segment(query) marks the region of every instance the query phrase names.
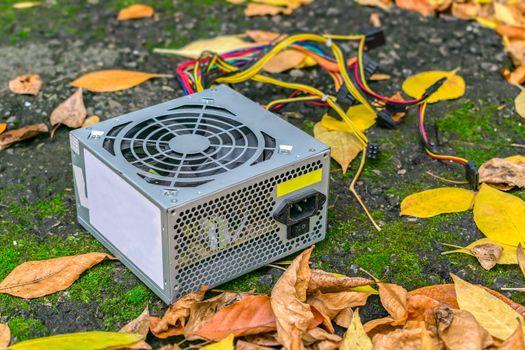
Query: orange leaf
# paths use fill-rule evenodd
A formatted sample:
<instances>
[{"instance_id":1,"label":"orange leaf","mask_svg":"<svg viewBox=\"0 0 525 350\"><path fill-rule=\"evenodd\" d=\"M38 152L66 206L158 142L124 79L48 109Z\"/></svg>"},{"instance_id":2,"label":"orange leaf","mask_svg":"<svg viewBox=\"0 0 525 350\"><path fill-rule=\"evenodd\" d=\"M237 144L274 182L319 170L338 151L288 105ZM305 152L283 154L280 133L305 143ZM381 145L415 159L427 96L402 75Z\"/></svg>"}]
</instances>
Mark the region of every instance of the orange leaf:
<instances>
[{"instance_id":1,"label":"orange leaf","mask_svg":"<svg viewBox=\"0 0 525 350\"><path fill-rule=\"evenodd\" d=\"M521 27L503 24L498 24L496 27L496 32L502 36L506 36L510 39L525 39L525 28Z\"/></svg>"},{"instance_id":2,"label":"orange leaf","mask_svg":"<svg viewBox=\"0 0 525 350\"><path fill-rule=\"evenodd\" d=\"M76 128L81 127L83 123L86 116L86 111L83 100L82 93L82 89L78 89L76 92L58 106L51 114L50 121L52 125L60 124L64 124L71 128Z\"/></svg>"},{"instance_id":3,"label":"orange leaf","mask_svg":"<svg viewBox=\"0 0 525 350\"><path fill-rule=\"evenodd\" d=\"M0 349L6 349L8 346L10 342L11 338L11 334L10 329L8 326L8 325L0 323Z\"/></svg>"},{"instance_id":4,"label":"orange leaf","mask_svg":"<svg viewBox=\"0 0 525 350\"><path fill-rule=\"evenodd\" d=\"M18 129L6 131L0 135L0 151L4 150L14 143L23 140L39 135L37 134L48 132L48 127L43 122L39 124L35 124L26 126Z\"/></svg>"},{"instance_id":5,"label":"orange leaf","mask_svg":"<svg viewBox=\"0 0 525 350\"><path fill-rule=\"evenodd\" d=\"M9 89L14 93L18 94L22 94L37 95L40 90L42 86L42 81L39 75L35 74L25 74L20 76L19 76L9 82Z\"/></svg>"},{"instance_id":6,"label":"orange leaf","mask_svg":"<svg viewBox=\"0 0 525 350\"><path fill-rule=\"evenodd\" d=\"M408 315L407 298L407 291L402 287L398 285L389 283L378 283L379 294L381 303L386 310L393 319L392 325L400 325L404 324L407 319Z\"/></svg>"},{"instance_id":7,"label":"orange leaf","mask_svg":"<svg viewBox=\"0 0 525 350\"><path fill-rule=\"evenodd\" d=\"M7 128L7 124L5 123L0 123L0 134L2 134Z\"/></svg>"},{"instance_id":8,"label":"orange leaf","mask_svg":"<svg viewBox=\"0 0 525 350\"><path fill-rule=\"evenodd\" d=\"M432 6L429 1L425 0L396 0L396 5L402 9L414 11L419 12L421 15L426 16L430 16L434 14L434 10Z\"/></svg>"},{"instance_id":9,"label":"orange leaf","mask_svg":"<svg viewBox=\"0 0 525 350\"><path fill-rule=\"evenodd\" d=\"M347 291L352 288L375 284L374 280L358 277L350 277L342 275L337 275L322 270L312 269L311 272L311 277L308 286L308 293L317 292L334 292Z\"/></svg>"},{"instance_id":10,"label":"orange leaf","mask_svg":"<svg viewBox=\"0 0 525 350\"><path fill-rule=\"evenodd\" d=\"M436 300L450 307L450 308L459 309L459 306L457 302L455 290L453 284L440 284L428 286L413 290L407 293L409 296L422 295Z\"/></svg>"},{"instance_id":11,"label":"orange leaf","mask_svg":"<svg viewBox=\"0 0 525 350\"><path fill-rule=\"evenodd\" d=\"M521 325L518 325L516 329L513 334L506 339L498 348L498 350L525 350L525 340L523 332L523 329Z\"/></svg>"},{"instance_id":12,"label":"orange leaf","mask_svg":"<svg viewBox=\"0 0 525 350\"><path fill-rule=\"evenodd\" d=\"M85 127L90 126L96 124L100 122L100 117L93 115L94 116L90 116L85 119L82 125L82 127Z\"/></svg>"},{"instance_id":13,"label":"orange leaf","mask_svg":"<svg viewBox=\"0 0 525 350\"><path fill-rule=\"evenodd\" d=\"M218 341L224 338L230 334L237 336L252 335L271 331L276 329L275 318L271 307L270 298L264 295L248 296L233 304L224 308L217 313L196 331L195 335L211 340Z\"/></svg>"},{"instance_id":14,"label":"orange leaf","mask_svg":"<svg viewBox=\"0 0 525 350\"><path fill-rule=\"evenodd\" d=\"M290 7L287 8L283 7L266 4L249 3L245 9L244 14L249 17L254 16L264 15L268 15L272 16L280 14L291 14L294 10Z\"/></svg>"},{"instance_id":15,"label":"orange leaf","mask_svg":"<svg viewBox=\"0 0 525 350\"><path fill-rule=\"evenodd\" d=\"M86 270L106 259L116 259L105 253L88 253L82 255L61 257L52 259L26 262L18 266L0 283L0 293L7 294L24 298L35 298L51 294L66 289Z\"/></svg>"},{"instance_id":16,"label":"orange leaf","mask_svg":"<svg viewBox=\"0 0 525 350\"><path fill-rule=\"evenodd\" d=\"M159 330L158 324L162 321L159 317L150 316L149 320L150 326L150 330L153 335L158 338L163 339L173 336L180 335L184 334L184 329L181 327L171 327L166 330Z\"/></svg>"},{"instance_id":17,"label":"orange leaf","mask_svg":"<svg viewBox=\"0 0 525 350\"><path fill-rule=\"evenodd\" d=\"M280 34L276 32L259 30L247 30L246 29L245 34L254 41L258 43L267 43L274 40L280 36Z\"/></svg>"},{"instance_id":18,"label":"orange leaf","mask_svg":"<svg viewBox=\"0 0 525 350\"><path fill-rule=\"evenodd\" d=\"M298 66L302 63L306 56L306 55L301 52L292 49L288 49L278 53L273 57L264 65L263 69L270 73L278 73L294 68Z\"/></svg>"},{"instance_id":19,"label":"orange leaf","mask_svg":"<svg viewBox=\"0 0 525 350\"><path fill-rule=\"evenodd\" d=\"M153 16L155 10L151 6L143 4L133 4L129 6L120 10L118 14L117 20L122 21L132 19L139 19Z\"/></svg>"},{"instance_id":20,"label":"orange leaf","mask_svg":"<svg viewBox=\"0 0 525 350\"><path fill-rule=\"evenodd\" d=\"M71 85L80 88L84 88L93 92L110 92L128 89L144 82L152 78L161 77L171 77L171 75L165 74L145 73L145 72L122 70L102 70L100 71L95 71L82 76L73 81Z\"/></svg>"}]
</instances>

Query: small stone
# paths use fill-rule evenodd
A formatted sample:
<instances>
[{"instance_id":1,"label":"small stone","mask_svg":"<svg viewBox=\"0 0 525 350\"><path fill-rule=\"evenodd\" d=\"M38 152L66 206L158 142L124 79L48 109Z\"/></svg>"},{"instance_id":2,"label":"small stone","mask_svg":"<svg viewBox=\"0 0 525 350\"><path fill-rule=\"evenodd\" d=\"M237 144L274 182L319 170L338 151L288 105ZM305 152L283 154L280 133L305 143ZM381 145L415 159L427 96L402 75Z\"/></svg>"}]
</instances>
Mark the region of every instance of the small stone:
<instances>
[{"instance_id":1,"label":"small stone","mask_svg":"<svg viewBox=\"0 0 525 350\"><path fill-rule=\"evenodd\" d=\"M399 175L403 175L406 174L407 170L405 169L401 169L397 171L398 176Z\"/></svg>"},{"instance_id":2,"label":"small stone","mask_svg":"<svg viewBox=\"0 0 525 350\"><path fill-rule=\"evenodd\" d=\"M304 76L304 72L302 70L298 69L292 69L290 72L290 76L293 78L300 78Z\"/></svg>"}]
</instances>

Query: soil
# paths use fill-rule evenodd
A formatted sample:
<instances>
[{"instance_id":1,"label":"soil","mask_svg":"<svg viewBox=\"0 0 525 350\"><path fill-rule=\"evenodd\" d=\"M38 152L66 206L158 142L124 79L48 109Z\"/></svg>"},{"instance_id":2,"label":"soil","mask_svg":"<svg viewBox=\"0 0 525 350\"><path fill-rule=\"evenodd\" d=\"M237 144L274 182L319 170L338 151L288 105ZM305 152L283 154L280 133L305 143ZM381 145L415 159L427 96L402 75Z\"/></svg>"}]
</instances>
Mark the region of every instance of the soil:
<instances>
[{"instance_id":1,"label":"soil","mask_svg":"<svg viewBox=\"0 0 525 350\"><path fill-rule=\"evenodd\" d=\"M391 79L374 84L375 89L387 95L397 92L406 77L421 71L459 69L467 84L466 96L454 101L439 103L428 108L428 128L436 146L444 151L469 156L479 165L494 156L509 156L524 151L510 144L525 144L525 128L513 108L512 99L519 92L500 77L499 68L511 65L496 33L477 24L448 17L427 17L394 8L389 12L361 6L347 0L317 0L287 16L244 18L241 7L218 0L150 1L158 11L152 19L116 22L116 11L130 1L90 1L52 1L34 9L14 10L5 1L0 7L0 122L7 122L10 129L47 121L52 110L75 91L68 83L83 73L98 69L129 69L171 74L180 60L152 53L152 47L177 47L196 39L242 32L247 29L260 29L277 31L350 34L365 31L371 12L379 11L388 43L368 53L379 62L380 72L391 75ZM356 188L384 230L376 232L347 188L357 163L344 176L336 164L332 164L329 227L326 240L317 246L312 260L313 266L344 274L364 276L362 268L382 279L401 284L410 289L430 284L450 282L449 272L493 288L524 285L517 266L499 266L488 272L482 269L474 258L463 255L442 256L443 243L465 245L483 236L474 225L471 212L421 220L399 216L399 203L406 195L420 190L451 185L429 176L427 172L458 180L463 180L463 168L430 160L422 151L416 133L415 114L412 110L398 129L390 130L374 127L366 133L371 141L379 143L382 151L378 160L370 160ZM67 127L61 127L52 139L47 135L19 143L0 153L0 279L24 261L104 250L76 221ZM139 314L147 304L154 315L160 315L166 306L119 262L104 262L85 273L70 289L48 297L26 300L0 295L0 321L9 323L15 340L60 333L90 330L115 330ZM126 91L101 94L85 92L84 99L89 115L99 115L103 120L181 96L182 92L175 79L154 79ZM280 270L265 267L231 282L221 288L269 290L280 274ZM24 72L38 72L44 81L43 90L36 97L11 94L7 88L7 81ZM311 134L313 125L326 111L315 107L295 105L284 110L283 117ZM329 80L317 68L279 74L283 80L301 81L333 93ZM286 94L283 89L250 83L234 87L254 100L263 103ZM365 320L383 314L376 297L361 313ZM525 298L517 294L506 294L523 303Z\"/></svg>"}]
</instances>

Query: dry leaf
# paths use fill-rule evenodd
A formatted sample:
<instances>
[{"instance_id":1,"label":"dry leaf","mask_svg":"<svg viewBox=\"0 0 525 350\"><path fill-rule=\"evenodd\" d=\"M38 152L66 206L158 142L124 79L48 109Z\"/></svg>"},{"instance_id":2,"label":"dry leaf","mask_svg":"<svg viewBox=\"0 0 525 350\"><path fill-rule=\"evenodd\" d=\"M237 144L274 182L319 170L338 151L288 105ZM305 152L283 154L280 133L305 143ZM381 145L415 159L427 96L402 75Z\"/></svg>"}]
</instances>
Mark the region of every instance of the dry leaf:
<instances>
[{"instance_id":1,"label":"dry leaf","mask_svg":"<svg viewBox=\"0 0 525 350\"><path fill-rule=\"evenodd\" d=\"M223 35L225 36L220 36L209 39L203 39L197 40L179 49L154 49L154 52L160 53L171 54L188 58L193 58L195 59L199 57L203 51L209 51L221 54L234 50L259 45L256 43L248 42L241 39L241 35Z\"/></svg>"},{"instance_id":2,"label":"dry leaf","mask_svg":"<svg viewBox=\"0 0 525 350\"><path fill-rule=\"evenodd\" d=\"M67 334L63 334L40 338L19 342L9 347L9 350L62 350L81 349L85 350L102 349L120 349L136 343L142 340L144 336L137 334L127 333L93 331L91 332L83 332Z\"/></svg>"},{"instance_id":3,"label":"dry leaf","mask_svg":"<svg viewBox=\"0 0 525 350\"><path fill-rule=\"evenodd\" d=\"M390 323L394 326L404 324L408 317L407 296L407 291L402 287L398 285L389 283L378 283L380 300L383 306L392 318L394 320Z\"/></svg>"},{"instance_id":4,"label":"dry leaf","mask_svg":"<svg viewBox=\"0 0 525 350\"><path fill-rule=\"evenodd\" d=\"M260 346L271 347L280 346L281 344L277 341L276 336L277 338L276 332L271 332L273 333L268 333L257 335L251 336L247 336L243 337L246 341Z\"/></svg>"},{"instance_id":5,"label":"dry leaf","mask_svg":"<svg viewBox=\"0 0 525 350\"><path fill-rule=\"evenodd\" d=\"M515 69L513 72L503 71L503 75L504 77L507 81L508 82L512 84L517 85L521 84L525 82L525 66L520 66Z\"/></svg>"},{"instance_id":6,"label":"dry leaf","mask_svg":"<svg viewBox=\"0 0 525 350\"><path fill-rule=\"evenodd\" d=\"M187 320L190 316L190 311L192 306L202 301L207 290L207 286L202 285L199 290L200 291L192 292L180 298L167 309L161 320L150 327L152 332L158 337L159 333L161 336L170 330L170 328L181 329L186 325Z\"/></svg>"},{"instance_id":7,"label":"dry leaf","mask_svg":"<svg viewBox=\"0 0 525 350\"><path fill-rule=\"evenodd\" d=\"M391 76L387 74L379 73L375 73L371 75L369 79L372 81L378 81L387 80L391 79Z\"/></svg>"},{"instance_id":8,"label":"dry leaf","mask_svg":"<svg viewBox=\"0 0 525 350\"><path fill-rule=\"evenodd\" d=\"M521 325L516 327L516 329L513 334L502 343L498 348L498 350L525 350L525 339L522 326Z\"/></svg>"},{"instance_id":9,"label":"dry leaf","mask_svg":"<svg viewBox=\"0 0 525 350\"><path fill-rule=\"evenodd\" d=\"M105 253L88 253L82 255L61 257L52 259L26 262L16 267L0 284L0 293L7 294L24 298L34 298L48 295L67 288L86 270L106 259L116 259Z\"/></svg>"},{"instance_id":10,"label":"dry leaf","mask_svg":"<svg viewBox=\"0 0 525 350\"><path fill-rule=\"evenodd\" d=\"M158 325L162 321L161 318L150 316L149 319L150 325L150 330L153 335L158 338L163 339L173 336L180 335L184 334L184 329L181 327L175 328L177 327L169 327L165 329L161 326Z\"/></svg>"},{"instance_id":11,"label":"dry leaf","mask_svg":"<svg viewBox=\"0 0 525 350\"><path fill-rule=\"evenodd\" d=\"M520 314L504 302L492 295L482 288L469 283L452 274L451 275L454 281L458 303L461 310L470 312L475 318L477 322L493 336L502 340L507 339L514 331L523 319Z\"/></svg>"},{"instance_id":12,"label":"dry leaf","mask_svg":"<svg viewBox=\"0 0 525 350\"><path fill-rule=\"evenodd\" d=\"M147 305L144 310L138 317L122 327L119 331L121 333L133 333L142 335L145 338L149 332L150 324L150 317ZM126 349L141 350L149 350L153 348L143 340L131 345L126 347Z\"/></svg>"},{"instance_id":13,"label":"dry leaf","mask_svg":"<svg viewBox=\"0 0 525 350\"><path fill-rule=\"evenodd\" d=\"M300 66L304 60L306 56L302 52L292 49L288 49L278 53L267 62L263 67L266 72L273 73L280 73L287 70Z\"/></svg>"},{"instance_id":14,"label":"dry leaf","mask_svg":"<svg viewBox=\"0 0 525 350\"><path fill-rule=\"evenodd\" d=\"M525 276L525 254L522 247L521 243L519 243L517 249L517 259L519 267L522 272L523 276Z\"/></svg>"},{"instance_id":15,"label":"dry leaf","mask_svg":"<svg viewBox=\"0 0 525 350\"><path fill-rule=\"evenodd\" d=\"M352 320L343 338L340 349L343 350L372 350L373 347L372 342L365 332L362 324L360 319L358 309L353 314Z\"/></svg>"},{"instance_id":16,"label":"dry leaf","mask_svg":"<svg viewBox=\"0 0 525 350\"><path fill-rule=\"evenodd\" d=\"M350 308L365 305L370 294L361 292L348 292L326 293L322 293L318 292L308 297L307 302L322 314L331 320L336 318L341 312L345 312ZM333 332L330 322L329 325L327 329Z\"/></svg>"},{"instance_id":17,"label":"dry leaf","mask_svg":"<svg viewBox=\"0 0 525 350\"><path fill-rule=\"evenodd\" d=\"M520 88L520 92L516 98L515 97L514 103L516 111L520 116L521 118L525 118L525 89L521 89L521 86ZM525 48L524 51L525 53Z\"/></svg>"},{"instance_id":18,"label":"dry leaf","mask_svg":"<svg viewBox=\"0 0 525 350\"><path fill-rule=\"evenodd\" d=\"M407 78L403 83L402 87L405 93L415 98L419 98L424 94L425 90L438 81L443 78L447 78L447 79L436 92L431 95L426 101L432 103L443 100L455 99L461 97L465 92L465 82L463 78L456 74L457 69L452 71L429 71L420 73Z\"/></svg>"},{"instance_id":19,"label":"dry leaf","mask_svg":"<svg viewBox=\"0 0 525 350\"><path fill-rule=\"evenodd\" d=\"M18 9L23 9L36 7L41 5L43 3L41 2L34 2L26 1L24 2L18 2L13 4L12 7Z\"/></svg>"},{"instance_id":20,"label":"dry leaf","mask_svg":"<svg viewBox=\"0 0 525 350\"><path fill-rule=\"evenodd\" d=\"M122 70L102 70L100 71L95 71L84 75L71 82L71 85L79 88L83 88L89 91L96 92L110 92L128 89L144 82L152 78L159 78L163 77L168 78L172 76L168 74L145 73L145 72Z\"/></svg>"},{"instance_id":21,"label":"dry leaf","mask_svg":"<svg viewBox=\"0 0 525 350\"><path fill-rule=\"evenodd\" d=\"M265 346L263 346L252 343L242 340L238 340L236 344L235 350L274 350L274 348Z\"/></svg>"},{"instance_id":22,"label":"dry leaf","mask_svg":"<svg viewBox=\"0 0 525 350\"><path fill-rule=\"evenodd\" d=\"M503 184L512 187L516 186L521 188L525 187L525 163L516 163L506 159L494 158L484 163L483 163L479 169L479 183L486 183Z\"/></svg>"},{"instance_id":23,"label":"dry leaf","mask_svg":"<svg viewBox=\"0 0 525 350\"><path fill-rule=\"evenodd\" d=\"M369 23L371 27L373 27L378 28L382 26L381 19L379 13L375 12L372 12L369 18Z\"/></svg>"},{"instance_id":24,"label":"dry leaf","mask_svg":"<svg viewBox=\"0 0 525 350\"><path fill-rule=\"evenodd\" d=\"M460 308L457 302L455 290L453 284L439 284L437 285L433 285L420 288L408 292L408 296L422 295L436 300L445 305L455 309Z\"/></svg>"},{"instance_id":25,"label":"dry leaf","mask_svg":"<svg viewBox=\"0 0 525 350\"><path fill-rule=\"evenodd\" d=\"M357 105L349 107L346 113L356 128L362 131L366 130L375 124L376 118L376 114L364 105L360 104L361 105ZM321 124L326 128L333 131L342 131L346 132L351 133L353 132L349 125L344 121L334 118L328 114L325 114L321 120Z\"/></svg>"},{"instance_id":26,"label":"dry leaf","mask_svg":"<svg viewBox=\"0 0 525 350\"><path fill-rule=\"evenodd\" d=\"M503 24L498 24L496 28L497 33L501 35L501 36L505 36L509 38L510 39L525 39L525 28L523 27L509 25Z\"/></svg>"},{"instance_id":27,"label":"dry leaf","mask_svg":"<svg viewBox=\"0 0 525 350\"><path fill-rule=\"evenodd\" d=\"M117 17L117 20L122 21L132 19L139 19L148 17L152 17L154 13L154 9L150 5L142 4L133 4L129 6L120 10Z\"/></svg>"},{"instance_id":28,"label":"dry leaf","mask_svg":"<svg viewBox=\"0 0 525 350\"><path fill-rule=\"evenodd\" d=\"M249 3L246 7L244 11L245 16L249 17L254 16L263 16L267 15L274 16L280 14L290 15L293 11L293 7L284 7L266 4L256 3Z\"/></svg>"},{"instance_id":29,"label":"dry leaf","mask_svg":"<svg viewBox=\"0 0 525 350\"><path fill-rule=\"evenodd\" d=\"M471 250L473 256L476 257L480 264L484 269L489 270L497 264L498 260L502 254L503 248L499 245L488 243L482 244L473 246L470 250Z\"/></svg>"},{"instance_id":30,"label":"dry leaf","mask_svg":"<svg viewBox=\"0 0 525 350\"><path fill-rule=\"evenodd\" d=\"M303 343L306 347L315 349L324 350L335 350L339 348L339 344L342 340L340 336L328 332L321 328L317 327L309 330L303 335L302 339Z\"/></svg>"},{"instance_id":31,"label":"dry leaf","mask_svg":"<svg viewBox=\"0 0 525 350\"><path fill-rule=\"evenodd\" d=\"M220 341L219 342L208 345L206 345L200 348L202 350L234 350L234 343L233 345L234 340L234 336L235 335L231 334L230 335L226 337Z\"/></svg>"},{"instance_id":32,"label":"dry leaf","mask_svg":"<svg viewBox=\"0 0 525 350\"><path fill-rule=\"evenodd\" d=\"M247 36L257 43L268 43L278 38L280 35L279 33L271 31L255 30L246 30L245 33Z\"/></svg>"},{"instance_id":33,"label":"dry leaf","mask_svg":"<svg viewBox=\"0 0 525 350\"><path fill-rule=\"evenodd\" d=\"M7 128L7 124L5 123L0 123L0 134L2 134Z\"/></svg>"},{"instance_id":34,"label":"dry leaf","mask_svg":"<svg viewBox=\"0 0 525 350\"><path fill-rule=\"evenodd\" d=\"M100 122L100 117L96 116L97 115L94 115L87 117L82 125L82 127L87 127L96 124Z\"/></svg>"},{"instance_id":35,"label":"dry leaf","mask_svg":"<svg viewBox=\"0 0 525 350\"><path fill-rule=\"evenodd\" d=\"M309 266L309 261L313 246L300 254L282 275L273 288L271 294L271 303L277 322L277 338L284 347L290 350L300 350L302 346L301 338L307 329L309 324L314 318L309 305L305 303L308 284L310 279L311 274Z\"/></svg>"},{"instance_id":36,"label":"dry leaf","mask_svg":"<svg viewBox=\"0 0 525 350\"><path fill-rule=\"evenodd\" d=\"M492 240L488 238L483 238L471 243L467 246L463 248L443 252L442 254L460 253L464 253L469 255L474 256L473 252L471 250L473 247L486 244L491 244L500 246L502 249L501 255L497 261L498 264L517 264L516 251L516 246L509 245L500 243Z\"/></svg>"},{"instance_id":37,"label":"dry leaf","mask_svg":"<svg viewBox=\"0 0 525 350\"><path fill-rule=\"evenodd\" d=\"M397 329L393 331L386 334L376 334L372 340L374 349L389 350L404 350L421 349L421 343L427 331L421 328L413 328L411 329Z\"/></svg>"},{"instance_id":38,"label":"dry leaf","mask_svg":"<svg viewBox=\"0 0 525 350\"><path fill-rule=\"evenodd\" d=\"M445 213L463 212L472 208L475 195L475 192L465 189L448 187L444 187L420 192L410 195L402 201L400 215L412 216L426 218L431 217Z\"/></svg>"},{"instance_id":39,"label":"dry leaf","mask_svg":"<svg viewBox=\"0 0 525 350\"><path fill-rule=\"evenodd\" d=\"M64 124L71 128L77 128L81 127L83 123L86 116L86 109L84 105L82 94L82 89L77 89L77 91L52 111L50 119L51 125Z\"/></svg>"},{"instance_id":40,"label":"dry leaf","mask_svg":"<svg viewBox=\"0 0 525 350\"><path fill-rule=\"evenodd\" d=\"M472 314L463 310L451 310L446 307L440 307L436 312L436 319L438 323L439 336L449 350L478 350L485 349L493 344L490 334L480 325Z\"/></svg>"},{"instance_id":41,"label":"dry leaf","mask_svg":"<svg viewBox=\"0 0 525 350\"><path fill-rule=\"evenodd\" d=\"M26 74L19 76L9 82L9 89L14 93L18 94L22 94L37 95L40 90L42 86L42 80L38 74Z\"/></svg>"},{"instance_id":42,"label":"dry leaf","mask_svg":"<svg viewBox=\"0 0 525 350\"><path fill-rule=\"evenodd\" d=\"M469 20L477 18L480 10L480 4L473 2L467 2L463 3L453 2L452 4L451 11L452 15L460 19Z\"/></svg>"},{"instance_id":43,"label":"dry leaf","mask_svg":"<svg viewBox=\"0 0 525 350\"><path fill-rule=\"evenodd\" d=\"M204 324L200 328L196 330L194 334L203 338L217 341L224 338L229 334L233 334L237 337L247 335L252 335L271 331L276 329L276 324L269 297L264 295L248 296L237 302L222 309L214 315Z\"/></svg>"},{"instance_id":44,"label":"dry leaf","mask_svg":"<svg viewBox=\"0 0 525 350\"><path fill-rule=\"evenodd\" d=\"M525 202L517 197L497 190L485 184L482 184L480 190L476 196L474 203L474 219L481 232L494 241L510 245L516 246L521 242L525 242Z\"/></svg>"},{"instance_id":45,"label":"dry leaf","mask_svg":"<svg viewBox=\"0 0 525 350\"><path fill-rule=\"evenodd\" d=\"M496 2L493 3L494 13L494 18L499 22L510 25L514 25L518 23L517 22L513 15L511 11L506 5Z\"/></svg>"},{"instance_id":46,"label":"dry leaf","mask_svg":"<svg viewBox=\"0 0 525 350\"><path fill-rule=\"evenodd\" d=\"M370 6L382 8L384 10L388 10L392 5L392 1L390 0L354 0L359 4L365 6Z\"/></svg>"},{"instance_id":47,"label":"dry leaf","mask_svg":"<svg viewBox=\"0 0 525 350\"><path fill-rule=\"evenodd\" d=\"M408 321L425 322L426 325L434 325L435 321L434 310L442 304L439 301L430 297L418 294L414 295L407 295L407 303Z\"/></svg>"},{"instance_id":48,"label":"dry leaf","mask_svg":"<svg viewBox=\"0 0 525 350\"><path fill-rule=\"evenodd\" d=\"M4 350L8 347L11 340L11 332L9 327L5 324L0 323L0 350Z\"/></svg>"},{"instance_id":49,"label":"dry leaf","mask_svg":"<svg viewBox=\"0 0 525 350\"><path fill-rule=\"evenodd\" d=\"M311 277L308 286L308 293L321 292L325 293L328 292L333 292L348 291L353 288L375 284L374 280L358 277L349 277L342 275L331 273L316 269L311 269Z\"/></svg>"},{"instance_id":50,"label":"dry leaf","mask_svg":"<svg viewBox=\"0 0 525 350\"><path fill-rule=\"evenodd\" d=\"M345 174L352 160L363 150L363 146L353 133L351 133L340 131L331 131L327 129L319 122L314 125L314 134L315 138L329 146L331 150L331 156L335 161L341 165L343 174L344 172Z\"/></svg>"},{"instance_id":51,"label":"dry leaf","mask_svg":"<svg viewBox=\"0 0 525 350\"><path fill-rule=\"evenodd\" d=\"M10 130L5 132L0 135L0 151L4 150L14 143L37 136L39 134L48 132L48 127L43 123L26 126L18 129Z\"/></svg>"},{"instance_id":52,"label":"dry leaf","mask_svg":"<svg viewBox=\"0 0 525 350\"><path fill-rule=\"evenodd\" d=\"M334 317L333 322L339 326L344 328L348 328L350 326L353 316L354 312L353 312L352 308L347 308L342 310Z\"/></svg>"},{"instance_id":53,"label":"dry leaf","mask_svg":"<svg viewBox=\"0 0 525 350\"><path fill-rule=\"evenodd\" d=\"M419 13L424 16L431 16L435 14L434 9L431 3L427 0L396 0L396 5L402 9L408 10L415 11Z\"/></svg>"}]
</instances>

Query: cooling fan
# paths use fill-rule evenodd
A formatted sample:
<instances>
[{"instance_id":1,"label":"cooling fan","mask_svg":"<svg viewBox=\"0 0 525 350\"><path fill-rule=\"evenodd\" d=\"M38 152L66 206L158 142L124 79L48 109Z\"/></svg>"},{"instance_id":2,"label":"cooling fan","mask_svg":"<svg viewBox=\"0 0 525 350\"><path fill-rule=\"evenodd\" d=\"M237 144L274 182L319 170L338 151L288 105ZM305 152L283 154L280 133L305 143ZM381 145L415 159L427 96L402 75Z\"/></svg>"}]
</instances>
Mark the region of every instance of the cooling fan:
<instances>
[{"instance_id":1,"label":"cooling fan","mask_svg":"<svg viewBox=\"0 0 525 350\"><path fill-rule=\"evenodd\" d=\"M329 173L329 150L325 145L226 86L221 86L187 96L108 120L90 127L71 131L70 138L77 204L78 221L167 303L204 284L213 287L306 247L324 238L326 223L326 201Z\"/></svg>"}]
</instances>

